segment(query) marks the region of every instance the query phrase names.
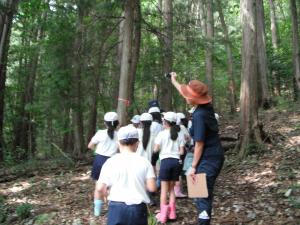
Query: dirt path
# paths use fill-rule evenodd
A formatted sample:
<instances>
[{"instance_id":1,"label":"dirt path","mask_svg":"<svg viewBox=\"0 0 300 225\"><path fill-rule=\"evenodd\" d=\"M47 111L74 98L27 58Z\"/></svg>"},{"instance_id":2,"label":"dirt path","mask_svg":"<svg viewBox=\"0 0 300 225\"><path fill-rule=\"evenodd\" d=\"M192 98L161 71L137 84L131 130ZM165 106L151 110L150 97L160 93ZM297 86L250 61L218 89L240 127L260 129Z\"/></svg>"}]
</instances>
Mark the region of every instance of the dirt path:
<instances>
[{"instance_id":1,"label":"dirt path","mask_svg":"<svg viewBox=\"0 0 300 225\"><path fill-rule=\"evenodd\" d=\"M263 153L257 152L241 163L236 162L233 151L226 152L226 164L217 182L215 193L213 219L212 224L232 225L237 224L276 224L280 225L284 224L295 225L300 223L300 113L288 113L284 116L271 112L266 115L265 128L277 145L269 145L264 149L260 149ZM0 194L5 197L8 217L8 224L24 224L28 225L35 224L71 224L75 225L92 224L105 224L105 215L92 223L92 200L93 184L89 178L90 166L82 166L73 171L64 170L40 176L34 176L30 178L20 178L11 182L0 183ZM178 220L170 224L196 224L197 212L192 199L178 199ZM29 218L22 220L16 216L15 208L22 203L30 203L33 207L32 214ZM224 121L222 125L222 133L229 133L236 130L236 125L228 124ZM152 207L151 212L158 208Z\"/></svg>"}]
</instances>

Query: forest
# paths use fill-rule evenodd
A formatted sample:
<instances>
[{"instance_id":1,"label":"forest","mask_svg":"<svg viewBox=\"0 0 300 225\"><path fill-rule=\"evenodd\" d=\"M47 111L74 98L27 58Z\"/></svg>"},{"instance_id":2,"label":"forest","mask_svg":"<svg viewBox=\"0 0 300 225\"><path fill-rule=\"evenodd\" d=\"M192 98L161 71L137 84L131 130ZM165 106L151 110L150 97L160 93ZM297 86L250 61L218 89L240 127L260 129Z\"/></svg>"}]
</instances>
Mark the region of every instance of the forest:
<instances>
[{"instance_id":1,"label":"forest","mask_svg":"<svg viewBox=\"0 0 300 225\"><path fill-rule=\"evenodd\" d=\"M113 111L118 113L121 126L128 124L133 115L147 112L149 100L157 100L164 111L170 111L188 113L190 107L164 75L174 70L180 82L185 84L194 79L200 80L208 85L214 108L220 116L220 136L225 152L226 161L221 174L217 181L212 224L300 224L300 52L299 48L300 10L300 1L292 0L91 0L0 0L0 224L105 224L105 216L98 223L90 220L93 184L89 179L93 152L86 147L96 131L104 127L102 118L106 112ZM176 224L196 224L189 214L197 211L190 198L179 201L180 212ZM150 212L154 212L155 208L150 207Z\"/></svg>"}]
</instances>

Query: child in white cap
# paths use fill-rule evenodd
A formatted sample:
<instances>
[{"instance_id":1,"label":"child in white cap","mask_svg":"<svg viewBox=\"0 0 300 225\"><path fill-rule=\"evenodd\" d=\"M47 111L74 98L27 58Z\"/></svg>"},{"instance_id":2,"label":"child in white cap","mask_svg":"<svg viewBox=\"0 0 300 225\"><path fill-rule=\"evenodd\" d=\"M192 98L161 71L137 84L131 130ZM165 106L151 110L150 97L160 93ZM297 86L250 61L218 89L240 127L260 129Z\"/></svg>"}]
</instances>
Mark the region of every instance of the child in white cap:
<instances>
[{"instance_id":1,"label":"child in white cap","mask_svg":"<svg viewBox=\"0 0 300 225\"><path fill-rule=\"evenodd\" d=\"M191 139L188 131L187 126L188 121L183 113L179 112L175 115L177 116L177 120L176 124L178 125L180 129L179 134L184 137L184 143L186 147L188 143L189 143ZM180 175L179 177L179 181L176 181L174 189L175 193L175 196L178 198L184 198L188 196L184 194L182 192L182 180ZM185 152L184 150L184 154L180 155L181 161L180 160L181 169L181 173L182 175L183 164L186 154L186 150ZM185 150L185 148L183 149Z\"/></svg>"},{"instance_id":2,"label":"child in white cap","mask_svg":"<svg viewBox=\"0 0 300 225\"><path fill-rule=\"evenodd\" d=\"M165 130L161 131L157 136L155 140L154 152L160 151L159 158L161 161L159 177L161 181L160 211L158 215L157 213L157 218L160 222L165 223L169 219L173 220L176 219L176 199L174 191L175 182L179 180L180 170L180 166L179 162L180 158L180 154L183 154L184 149L184 142L183 137L178 134L179 130L176 124L176 113L172 112L168 112L164 114L164 122L163 122ZM169 202L168 199L168 195L169 197Z\"/></svg>"},{"instance_id":3,"label":"child in white cap","mask_svg":"<svg viewBox=\"0 0 300 225\"><path fill-rule=\"evenodd\" d=\"M134 126L135 128L139 128L140 124L140 115L134 115L130 121L131 121L133 127Z\"/></svg>"},{"instance_id":4,"label":"child in white cap","mask_svg":"<svg viewBox=\"0 0 300 225\"><path fill-rule=\"evenodd\" d=\"M98 130L96 134L92 138L88 145L88 149L94 149L96 146L95 152L96 154L94 159L92 171L91 176L94 181L98 180L102 167L108 158L112 156L117 153L118 149L117 140L117 134L116 129L119 123L118 121L118 117L117 113L113 112L107 112L104 116L104 121L106 128L102 130ZM102 207L103 199L99 198L98 192L94 191L94 216L100 216Z\"/></svg>"},{"instance_id":5,"label":"child in white cap","mask_svg":"<svg viewBox=\"0 0 300 225\"><path fill-rule=\"evenodd\" d=\"M108 196L109 204L107 225L114 225L120 224L124 225L147 225L147 210L146 203L150 202L146 190L153 192L156 191L155 177L153 169L149 161L135 153L138 146L138 130L132 126L121 127L118 133L118 137L120 153L108 159L102 169L99 179L97 183L96 190L101 197Z\"/></svg>"},{"instance_id":6,"label":"child in white cap","mask_svg":"<svg viewBox=\"0 0 300 225\"><path fill-rule=\"evenodd\" d=\"M161 114L160 109L157 107L151 107L148 111L152 116L153 117L153 121L151 127L151 131L155 137L158 133L163 130Z\"/></svg>"},{"instance_id":7,"label":"child in white cap","mask_svg":"<svg viewBox=\"0 0 300 225\"><path fill-rule=\"evenodd\" d=\"M153 153L154 141L153 135L150 128L152 123L153 118L151 114L147 113L143 113L140 118L141 128L142 129L138 129L139 133L139 144L136 153L144 157L150 161L148 162L151 162L152 154Z\"/></svg>"}]
</instances>

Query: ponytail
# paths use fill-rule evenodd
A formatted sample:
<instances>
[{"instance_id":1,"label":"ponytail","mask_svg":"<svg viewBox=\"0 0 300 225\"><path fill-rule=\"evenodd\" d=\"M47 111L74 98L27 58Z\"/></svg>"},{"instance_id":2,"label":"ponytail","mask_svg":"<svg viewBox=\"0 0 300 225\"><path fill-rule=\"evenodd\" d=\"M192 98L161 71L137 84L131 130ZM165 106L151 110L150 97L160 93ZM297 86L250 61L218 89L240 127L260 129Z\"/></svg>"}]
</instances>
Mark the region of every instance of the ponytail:
<instances>
[{"instance_id":1,"label":"ponytail","mask_svg":"<svg viewBox=\"0 0 300 225\"><path fill-rule=\"evenodd\" d=\"M142 142L144 150L146 151L147 146L150 138L150 128L152 121L141 121L143 128L143 137Z\"/></svg>"},{"instance_id":2,"label":"ponytail","mask_svg":"<svg viewBox=\"0 0 300 225\"><path fill-rule=\"evenodd\" d=\"M155 121L161 124L162 123L162 119L161 114L160 112L152 112L154 113L149 113L152 115L153 119L153 121Z\"/></svg>"},{"instance_id":3,"label":"ponytail","mask_svg":"<svg viewBox=\"0 0 300 225\"><path fill-rule=\"evenodd\" d=\"M182 120L181 118L181 124L185 126L187 129L188 127L188 119L187 118L183 118Z\"/></svg>"},{"instance_id":4,"label":"ponytail","mask_svg":"<svg viewBox=\"0 0 300 225\"><path fill-rule=\"evenodd\" d=\"M171 140L175 141L176 139L177 141L178 135L179 130L180 132L180 128L177 124L176 126L176 122L171 122L167 120L164 121L170 125L170 132Z\"/></svg>"},{"instance_id":5,"label":"ponytail","mask_svg":"<svg viewBox=\"0 0 300 225\"><path fill-rule=\"evenodd\" d=\"M119 124L120 123L116 120L117 121L110 121L112 122L105 121L105 123L107 127L107 133L109 137L113 140L114 138L114 132Z\"/></svg>"}]
</instances>

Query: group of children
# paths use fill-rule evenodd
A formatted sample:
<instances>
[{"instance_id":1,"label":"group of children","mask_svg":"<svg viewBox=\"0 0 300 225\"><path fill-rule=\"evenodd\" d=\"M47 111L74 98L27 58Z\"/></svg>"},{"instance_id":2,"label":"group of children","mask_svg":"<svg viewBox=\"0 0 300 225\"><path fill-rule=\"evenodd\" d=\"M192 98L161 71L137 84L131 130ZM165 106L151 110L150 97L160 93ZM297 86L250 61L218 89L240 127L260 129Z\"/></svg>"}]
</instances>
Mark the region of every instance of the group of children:
<instances>
[{"instance_id":1,"label":"group of children","mask_svg":"<svg viewBox=\"0 0 300 225\"><path fill-rule=\"evenodd\" d=\"M149 109L148 112L134 116L131 120L132 124L122 127L118 131L118 115L114 112L109 112L105 114L104 119L106 129L97 131L87 147L95 150L95 157L91 176L96 182L94 194L94 215L98 217L101 213L102 205L105 198L109 201L107 221L108 225L119 224L126 224L147 225L147 209L146 205L151 202L151 194L157 191L158 184L160 187L160 212L155 216L160 222L165 223L168 219L172 220L176 219L176 198L181 197L186 197L181 191L181 185L180 178L185 160L184 168L186 169L190 166L189 147L192 141L188 131L188 120L183 113L168 112L162 113L158 107L154 106ZM160 166L157 172L156 167L158 163Z\"/></svg>"}]
</instances>

